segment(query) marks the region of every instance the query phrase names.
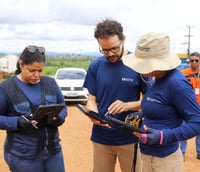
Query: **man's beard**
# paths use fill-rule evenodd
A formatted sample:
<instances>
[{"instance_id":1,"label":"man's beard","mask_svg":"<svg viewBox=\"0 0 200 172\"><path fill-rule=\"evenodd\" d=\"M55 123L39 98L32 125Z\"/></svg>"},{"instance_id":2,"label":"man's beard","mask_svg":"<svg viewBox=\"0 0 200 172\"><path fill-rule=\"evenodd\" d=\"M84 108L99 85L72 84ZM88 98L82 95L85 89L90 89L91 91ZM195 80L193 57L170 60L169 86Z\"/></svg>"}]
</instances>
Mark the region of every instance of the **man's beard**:
<instances>
[{"instance_id":1,"label":"man's beard","mask_svg":"<svg viewBox=\"0 0 200 172\"><path fill-rule=\"evenodd\" d=\"M121 61L124 51L124 46L122 46L122 51L120 55L119 56L117 55L118 56L114 55L112 56L106 57L108 61L112 63L117 63L115 62ZM116 59L117 57L117 60L113 62L111 59L111 58L115 58Z\"/></svg>"}]
</instances>

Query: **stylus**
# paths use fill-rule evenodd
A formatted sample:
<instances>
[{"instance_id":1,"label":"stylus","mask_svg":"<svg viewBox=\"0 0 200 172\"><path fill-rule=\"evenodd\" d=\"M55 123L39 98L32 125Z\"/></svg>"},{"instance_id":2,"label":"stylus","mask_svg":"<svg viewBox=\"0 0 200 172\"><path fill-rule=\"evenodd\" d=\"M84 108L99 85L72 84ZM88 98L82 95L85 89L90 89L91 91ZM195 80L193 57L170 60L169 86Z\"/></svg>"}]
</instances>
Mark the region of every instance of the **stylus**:
<instances>
[{"instance_id":1,"label":"stylus","mask_svg":"<svg viewBox=\"0 0 200 172\"><path fill-rule=\"evenodd\" d=\"M37 129L39 128L34 124L32 123L31 122L31 121L27 119L24 115L22 115L20 116L28 122L30 122L33 127Z\"/></svg>"}]
</instances>

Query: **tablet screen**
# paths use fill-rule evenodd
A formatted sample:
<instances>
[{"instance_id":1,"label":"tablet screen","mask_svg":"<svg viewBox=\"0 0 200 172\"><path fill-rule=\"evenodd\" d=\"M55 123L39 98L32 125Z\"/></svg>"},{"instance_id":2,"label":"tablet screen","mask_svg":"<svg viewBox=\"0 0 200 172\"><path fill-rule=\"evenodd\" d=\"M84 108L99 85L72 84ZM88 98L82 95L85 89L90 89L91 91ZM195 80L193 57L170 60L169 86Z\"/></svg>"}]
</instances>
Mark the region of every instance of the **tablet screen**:
<instances>
[{"instance_id":1,"label":"tablet screen","mask_svg":"<svg viewBox=\"0 0 200 172\"><path fill-rule=\"evenodd\" d=\"M33 115L33 119L37 121L39 123L47 119L48 116L58 116L60 112L65 106L65 104L50 104L48 105L39 105L34 114Z\"/></svg>"}]
</instances>

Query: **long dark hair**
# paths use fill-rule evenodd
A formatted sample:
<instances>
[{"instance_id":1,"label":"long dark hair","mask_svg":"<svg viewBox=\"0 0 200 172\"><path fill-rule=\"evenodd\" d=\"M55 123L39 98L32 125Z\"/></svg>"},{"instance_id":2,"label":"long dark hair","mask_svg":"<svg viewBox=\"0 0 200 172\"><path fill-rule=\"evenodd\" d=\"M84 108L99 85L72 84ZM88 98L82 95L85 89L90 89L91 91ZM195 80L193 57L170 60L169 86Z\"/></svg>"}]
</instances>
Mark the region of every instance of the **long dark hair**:
<instances>
[{"instance_id":1,"label":"long dark hair","mask_svg":"<svg viewBox=\"0 0 200 172\"><path fill-rule=\"evenodd\" d=\"M25 47L25 48L19 57L19 59L16 65L17 70L16 68L15 75L16 75L22 72L21 71L19 64L19 60L22 60L23 64L28 65L26 64L31 64L35 62L40 62L45 63L46 61L45 48L36 46L35 45L33 46L29 46Z\"/></svg>"}]
</instances>

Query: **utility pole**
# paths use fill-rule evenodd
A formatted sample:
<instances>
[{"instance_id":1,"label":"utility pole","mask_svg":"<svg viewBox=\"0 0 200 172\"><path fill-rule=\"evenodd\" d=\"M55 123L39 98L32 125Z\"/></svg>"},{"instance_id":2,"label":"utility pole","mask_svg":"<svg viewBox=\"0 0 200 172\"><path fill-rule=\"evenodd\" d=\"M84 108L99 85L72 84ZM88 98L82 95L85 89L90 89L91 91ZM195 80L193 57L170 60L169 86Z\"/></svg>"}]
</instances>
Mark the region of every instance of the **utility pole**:
<instances>
[{"instance_id":1,"label":"utility pole","mask_svg":"<svg viewBox=\"0 0 200 172\"><path fill-rule=\"evenodd\" d=\"M186 25L187 28L188 26L188 35L184 35L189 38L188 39L187 45L188 45L187 52L188 56L190 53L190 44L191 46L190 40L191 36L192 38L191 31L192 26L190 25Z\"/></svg>"}]
</instances>

